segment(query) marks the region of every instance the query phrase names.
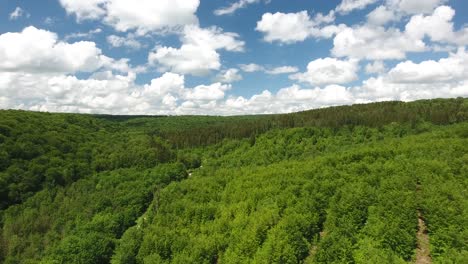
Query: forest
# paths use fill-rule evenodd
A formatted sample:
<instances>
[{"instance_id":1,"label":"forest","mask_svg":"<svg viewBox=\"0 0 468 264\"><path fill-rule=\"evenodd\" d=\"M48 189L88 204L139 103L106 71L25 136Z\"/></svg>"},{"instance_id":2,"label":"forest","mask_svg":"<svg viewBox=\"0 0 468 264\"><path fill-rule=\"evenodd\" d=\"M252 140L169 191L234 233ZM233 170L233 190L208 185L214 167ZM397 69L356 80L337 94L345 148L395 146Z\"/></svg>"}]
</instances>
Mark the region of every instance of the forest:
<instances>
[{"instance_id":1,"label":"forest","mask_svg":"<svg viewBox=\"0 0 468 264\"><path fill-rule=\"evenodd\" d=\"M0 110L0 263L13 264L110 263L114 264L195 263L417 263L421 250L420 233L428 237L427 256L432 263L468 263L468 98L386 102L326 108L287 114L219 117L215 116L122 116L31 112L16 110Z\"/></svg>"}]
</instances>

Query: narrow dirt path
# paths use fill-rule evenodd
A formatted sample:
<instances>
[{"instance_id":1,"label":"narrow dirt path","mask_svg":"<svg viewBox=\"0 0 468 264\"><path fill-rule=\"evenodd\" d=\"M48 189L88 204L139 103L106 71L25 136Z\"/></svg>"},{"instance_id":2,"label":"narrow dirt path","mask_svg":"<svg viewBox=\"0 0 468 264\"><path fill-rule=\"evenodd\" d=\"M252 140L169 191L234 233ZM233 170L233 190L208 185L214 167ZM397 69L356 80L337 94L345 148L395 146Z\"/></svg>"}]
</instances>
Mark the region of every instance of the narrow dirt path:
<instances>
[{"instance_id":1,"label":"narrow dirt path","mask_svg":"<svg viewBox=\"0 0 468 264\"><path fill-rule=\"evenodd\" d=\"M431 264L432 260L430 254L430 248L429 237L427 233L427 228L422 214L420 209L418 209L418 225L417 240L418 246L416 252L416 257L415 264ZM421 187L420 183L417 186L417 192L418 198L420 197Z\"/></svg>"},{"instance_id":2,"label":"narrow dirt path","mask_svg":"<svg viewBox=\"0 0 468 264\"><path fill-rule=\"evenodd\" d=\"M327 231L320 231L319 234L319 240L315 242L315 243L310 249L309 254L304 261L304 264L314 263L313 262L313 260L318 250L318 247L319 241L325 237L327 233L325 232Z\"/></svg>"},{"instance_id":3,"label":"narrow dirt path","mask_svg":"<svg viewBox=\"0 0 468 264\"><path fill-rule=\"evenodd\" d=\"M430 250L429 237L427 233L427 229L423 218L420 211L418 211L418 228L417 237L418 245L416 253L416 259L415 263L418 264L431 264L432 260L430 254Z\"/></svg>"}]
</instances>

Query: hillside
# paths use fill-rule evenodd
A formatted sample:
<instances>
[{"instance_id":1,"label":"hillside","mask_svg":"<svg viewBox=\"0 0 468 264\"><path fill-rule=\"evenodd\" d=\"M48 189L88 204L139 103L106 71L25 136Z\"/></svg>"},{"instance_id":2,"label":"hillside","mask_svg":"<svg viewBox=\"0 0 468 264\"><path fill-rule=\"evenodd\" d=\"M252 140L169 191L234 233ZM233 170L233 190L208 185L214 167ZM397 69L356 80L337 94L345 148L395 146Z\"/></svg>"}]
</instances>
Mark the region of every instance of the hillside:
<instances>
[{"instance_id":1,"label":"hillside","mask_svg":"<svg viewBox=\"0 0 468 264\"><path fill-rule=\"evenodd\" d=\"M418 261L422 222L426 229L429 246L427 256L433 263L466 263L468 259L468 99L458 98L401 102L387 102L326 108L290 114L222 117L198 116L119 116L42 113L10 110L0 110L0 263L14 263L405 263Z\"/></svg>"}]
</instances>

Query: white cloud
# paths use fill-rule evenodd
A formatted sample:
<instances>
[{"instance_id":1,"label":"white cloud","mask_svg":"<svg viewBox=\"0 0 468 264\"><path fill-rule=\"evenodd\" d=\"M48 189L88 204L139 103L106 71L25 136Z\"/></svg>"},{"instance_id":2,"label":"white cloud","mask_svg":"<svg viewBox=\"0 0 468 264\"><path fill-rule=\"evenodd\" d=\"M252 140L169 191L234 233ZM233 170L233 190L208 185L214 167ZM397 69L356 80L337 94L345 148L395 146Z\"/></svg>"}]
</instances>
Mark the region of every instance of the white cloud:
<instances>
[{"instance_id":1,"label":"white cloud","mask_svg":"<svg viewBox=\"0 0 468 264\"><path fill-rule=\"evenodd\" d=\"M200 85L193 88L185 87L184 76L172 73L165 73L160 77L152 80L150 84L140 86L135 83L136 74L131 73L124 75L115 75L110 72L101 72L86 79L79 79L74 76L52 73L44 73L0 72L0 107L17 108L41 111L66 112L128 114L147 114L151 113L168 114L199 113L211 114L216 110L216 106L221 104L231 86L226 84L216 83L208 85ZM186 108L191 105L191 109Z\"/></svg>"},{"instance_id":2,"label":"white cloud","mask_svg":"<svg viewBox=\"0 0 468 264\"><path fill-rule=\"evenodd\" d=\"M101 54L101 50L97 48L94 42L82 41L73 43L59 42L56 34L48 31L35 28L31 26L26 28L22 32L14 33L7 33L0 35L0 71L23 72L68 72L72 73L77 72L92 72L104 66L111 66L114 61L111 59Z\"/></svg>"},{"instance_id":3,"label":"white cloud","mask_svg":"<svg viewBox=\"0 0 468 264\"><path fill-rule=\"evenodd\" d=\"M379 76L374 78L374 77L364 81L362 85L358 87L354 87L353 90L354 97L362 102L369 102L395 100L408 101L423 99L438 98L464 97L468 96L468 81L441 83L437 85L424 83L395 83L383 76Z\"/></svg>"},{"instance_id":4,"label":"white cloud","mask_svg":"<svg viewBox=\"0 0 468 264\"><path fill-rule=\"evenodd\" d=\"M320 13L313 18L308 15L307 11L302 11L297 13L284 13L278 12L274 14L268 13L263 14L262 19L257 22L256 30L264 34L264 40L268 42L277 42L289 44L302 41L312 36L321 37L331 37L332 31L329 27L325 33L319 27L321 24L333 22L335 18L334 12L332 11L326 16Z\"/></svg>"},{"instance_id":5,"label":"white cloud","mask_svg":"<svg viewBox=\"0 0 468 264\"><path fill-rule=\"evenodd\" d=\"M260 65L253 63L249 64L240 64L239 67L240 67L242 71L251 73L252 72L263 71L264 69L264 67Z\"/></svg>"},{"instance_id":6,"label":"white cloud","mask_svg":"<svg viewBox=\"0 0 468 264\"><path fill-rule=\"evenodd\" d=\"M270 69L265 70L265 71L267 74L276 75L282 74L293 73L298 72L300 70L296 67L292 66L279 66L281 67L277 67Z\"/></svg>"},{"instance_id":7,"label":"white cloud","mask_svg":"<svg viewBox=\"0 0 468 264\"><path fill-rule=\"evenodd\" d=\"M98 28L94 29L87 32L80 32L67 34L64 39L65 40L67 41L71 39L82 39L91 38L95 35L100 34L102 31L102 29Z\"/></svg>"},{"instance_id":8,"label":"white cloud","mask_svg":"<svg viewBox=\"0 0 468 264\"><path fill-rule=\"evenodd\" d=\"M12 20L17 20L19 18L24 16L29 17L30 15L29 13L24 10L20 7L16 7L14 11L11 14L10 12L9 19Z\"/></svg>"},{"instance_id":9,"label":"white cloud","mask_svg":"<svg viewBox=\"0 0 468 264\"><path fill-rule=\"evenodd\" d=\"M380 26L380 25L384 25L391 21L399 20L399 16L395 13L395 10L393 10L384 5L381 5L372 11L367 15L367 19L369 24Z\"/></svg>"},{"instance_id":10,"label":"white cloud","mask_svg":"<svg viewBox=\"0 0 468 264\"><path fill-rule=\"evenodd\" d=\"M318 88L304 89L297 85L292 85L292 86L280 89L276 94L272 94L271 92L266 90L259 94L255 95L248 99L241 97L234 97L228 98L225 102L224 107L228 112L226 113L233 114L258 113L282 113L298 111L327 106L343 104L350 104L354 102L353 94L345 87L337 85L329 85L323 88Z\"/></svg>"},{"instance_id":11,"label":"white cloud","mask_svg":"<svg viewBox=\"0 0 468 264\"><path fill-rule=\"evenodd\" d=\"M431 15L416 15L412 16L406 25L404 31L393 27L385 28L383 25L390 21L401 19L402 14L396 13L386 6L380 6L368 15L368 23L352 27L344 27L339 30L334 38L334 46L332 50L333 55L339 57L345 57L374 60L401 59L405 59L408 52L420 52L427 51L433 46L439 46L435 43L462 45L468 44L468 28L466 25L458 31L454 31L454 25L453 20L455 12L451 7L445 6L440 6L435 9ZM426 45L426 36L432 43Z\"/></svg>"},{"instance_id":12,"label":"white cloud","mask_svg":"<svg viewBox=\"0 0 468 264\"><path fill-rule=\"evenodd\" d=\"M366 72L366 73L371 74L382 73L386 71L386 69L385 64L381 61L375 61L371 63L368 63L365 68Z\"/></svg>"},{"instance_id":13,"label":"white cloud","mask_svg":"<svg viewBox=\"0 0 468 264\"><path fill-rule=\"evenodd\" d=\"M403 12L407 14L412 14L431 13L434 9L435 8L447 2L449 0L423 0L425 1L417 0L387 0L387 4L390 8Z\"/></svg>"},{"instance_id":14,"label":"white cloud","mask_svg":"<svg viewBox=\"0 0 468 264\"><path fill-rule=\"evenodd\" d=\"M418 83L431 84L435 85L441 82L456 82L464 79L468 79L468 53L466 53L464 49L459 49L457 53L451 53L448 58L443 58L438 61L430 60L417 63L410 61L401 62L392 69L390 71L388 75L390 80L395 83Z\"/></svg>"},{"instance_id":15,"label":"white cloud","mask_svg":"<svg viewBox=\"0 0 468 264\"><path fill-rule=\"evenodd\" d=\"M312 84L313 85L336 84L343 84L351 82L358 79L357 72L359 67L357 60L348 60L344 61L333 58L325 58L323 59L318 59L310 62L307 67L307 71L304 73L298 73L290 76L291 79Z\"/></svg>"},{"instance_id":16,"label":"white cloud","mask_svg":"<svg viewBox=\"0 0 468 264\"><path fill-rule=\"evenodd\" d=\"M460 45L464 45L468 44L468 27L465 26L464 28L457 32L454 31L454 25L452 21L455 15L455 10L448 6L440 6L434 10L433 14L428 16L420 15L413 16L406 26L406 33L414 39L422 39L427 35L432 41L436 42L455 43Z\"/></svg>"},{"instance_id":17,"label":"white cloud","mask_svg":"<svg viewBox=\"0 0 468 264\"><path fill-rule=\"evenodd\" d=\"M462 49L446 58L452 63L440 60L440 69L448 66L444 64L463 66L464 73L455 72L452 77L438 70L433 74L428 74L425 63L411 65L406 71L417 73L418 82L401 78L397 80L393 74L370 78L357 87L346 87L338 85L327 85L322 88L318 87L306 89L296 85L280 89L275 93L266 90L249 98L225 95L232 86L217 83L189 88L185 86L184 76L173 73L166 73L143 86L135 84L135 74L115 75L110 72L102 72L81 80L76 77L53 73L0 72L0 108L16 108L45 111L126 114L219 114L223 115L234 114L275 113L296 111L327 106L388 100L402 100L406 101L427 98L468 96L467 53ZM436 81L437 85L428 81ZM458 59L459 64L453 64ZM403 67L399 66L400 71Z\"/></svg>"},{"instance_id":18,"label":"white cloud","mask_svg":"<svg viewBox=\"0 0 468 264\"><path fill-rule=\"evenodd\" d=\"M139 41L135 39L133 35L130 34L125 37L123 37L115 35L110 35L106 38L107 42L108 43L113 47L117 48L122 47L127 47L135 50L139 49L143 46L142 45Z\"/></svg>"},{"instance_id":19,"label":"white cloud","mask_svg":"<svg viewBox=\"0 0 468 264\"><path fill-rule=\"evenodd\" d=\"M65 9L68 14L75 14L78 21L89 19L98 19L106 14L105 5L108 1L106 0L82 0L78 1L72 0L60 0L60 3Z\"/></svg>"},{"instance_id":20,"label":"white cloud","mask_svg":"<svg viewBox=\"0 0 468 264\"><path fill-rule=\"evenodd\" d=\"M285 66L271 67L267 67L260 65L252 63L250 64L240 64L239 67L240 67L242 71L251 73L254 72L263 72L267 74L274 75L293 73L300 71L297 67L293 66Z\"/></svg>"},{"instance_id":21,"label":"white cloud","mask_svg":"<svg viewBox=\"0 0 468 264\"><path fill-rule=\"evenodd\" d=\"M219 70L221 66L220 59L220 54L216 51L221 49L229 51L239 52L244 50L244 42L237 39L238 35L230 32L222 32L222 30L216 27L212 27L203 29L196 26L187 26L184 31L181 40L183 44L180 48L176 48L159 46L154 51L149 54L148 59L149 63L158 67L162 71L172 71L177 73L201 76L209 74L213 70Z\"/></svg>"},{"instance_id":22,"label":"white cloud","mask_svg":"<svg viewBox=\"0 0 468 264\"><path fill-rule=\"evenodd\" d=\"M238 52L244 51L245 42L238 39L239 37L238 33L228 32L223 32L222 28L214 27L202 28L193 25L185 26L182 38L182 42L186 44L191 44L196 46L205 47L215 50L222 49L229 51Z\"/></svg>"},{"instance_id":23,"label":"white cloud","mask_svg":"<svg viewBox=\"0 0 468 264\"><path fill-rule=\"evenodd\" d=\"M404 59L407 52L418 52L425 51L427 47L422 40L413 38L395 28L391 28L385 29L384 27L368 25L363 25L351 28L349 27L344 29L335 36L334 41L334 46L332 50L332 55L339 57L346 57L362 59L363 58L371 60Z\"/></svg>"},{"instance_id":24,"label":"white cloud","mask_svg":"<svg viewBox=\"0 0 468 264\"><path fill-rule=\"evenodd\" d=\"M217 9L214 12L214 14L218 16L225 15L233 14L235 12L239 9L244 8L251 4L258 3L262 0L237 0L239 1L235 2L228 6L223 8ZM270 2L270 0L265 0L266 3Z\"/></svg>"},{"instance_id":25,"label":"white cloud","mask_svg":"<svg viewBox=\"0 0 468 264\"><path fill-rule=\"evenodd\" d=\"M385 74L365 80L361 86L353 88L353 94L356 99L371 101L394 100L401 100L405 101L429 98L447 98L460 96L464 97L468 96L468 53L462 48L455 53L451 53L447 58L443 58L437 61L430 60L417 63L411 61L407 61L400 63L390 70L388 74Z\"/></svg>"},{"instance_id":26,"label":"white cloud","mask_svg":"<svg viewBox=\"0 0 468 264\"><path fill-rule=\"evenodd\" d=\"M354 10L359 10L363 9L369 5L372 4L376 3L378 0L342 0L342 2L337 6L336 11L343 14L346 14Z\"/></svg>"},{"instance_id":27,"label":"white cloud","mask_svg":"<svg viewBox=\"0 0 468 264\"><path fill-rule=\"evenodd\" d=\"M183 95L184 99L186 99L192 102L197 101L215 101L224 99L226 91L231 89L231 86L229 84L213 83L215 84L207 85L201 85L197 86L192 89L187 90L185 94Z\"/></svg>"},{"instance_id":28,"label":"white cloud","mask_svg":"<svg viewBox=\"0 0 468 264\"><path fill-rule=\"evenodd\" d=\"M231 68L218 74L216 78L216 81L223 83L231 83L242 80L243 78L238 69Z\"/></svg>"},{"instance_id":29,"label":"white cloud","mask_svg":"<svg viewBox=\"0 0 468 264\"><path fill-rule=\"evenodd\" d=\"M74 0L60 0L61 5L64 7L68 14L75 14L78 21L90 19L92 20L101 19L107 24L113 27L117 30L123 32L136 29L139 34L143 34L152 31L170 30L182 26L190 24L197 24L198 20L195 14L200 3L200 0L160 0L156 1L150 0L141 0L134 2L123 0L82 0L78 1Z\"/></svg>"},{"instance_id":30,"label":"white cloud","mask_svg":"<svg viewBox=\"0 0 468 264\"><path fill-rule=\"evenodd\" d=\"M168 47L157 47L154 52L149 53L148 62L153 65L158 65L160 71L171 71L183 74L190 74L198 76L201 76L209 74L211 70L218 70L221 66L219 55L216 51L208 47L197 46L190 44L185 44L179 49Z\"/></svg>"}]
</instances>

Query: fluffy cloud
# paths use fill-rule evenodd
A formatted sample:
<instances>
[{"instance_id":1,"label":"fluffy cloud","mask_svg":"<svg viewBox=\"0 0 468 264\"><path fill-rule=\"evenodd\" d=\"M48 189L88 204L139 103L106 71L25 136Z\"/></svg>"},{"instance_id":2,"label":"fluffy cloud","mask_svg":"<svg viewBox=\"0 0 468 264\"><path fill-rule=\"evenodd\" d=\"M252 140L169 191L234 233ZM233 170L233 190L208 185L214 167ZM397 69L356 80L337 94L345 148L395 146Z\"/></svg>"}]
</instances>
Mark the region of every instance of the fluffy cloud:
<instances>
[{"instance_id":1,"label":"fluffy cloud","mask_svg":"<svg viewBox=\"0 0 468 264\"><path fill-rule=\"evenodd\" d=\"M216 78L216 81L223 83L230 83L242 80L243 78L238 69L231 68L218 74Z\"/></svg>"},{"instance_id":2,"label":"fluffy cloud","mask_svg":"<svg viewBox=\"0 0 468 264\"><path fill-rule=\"evenodd\" d=\"M332 50L332 55L339 57L345 57L374 60L399 59L404 59L407 52L418 52L425 51L427 47L421 39L413 38L407 34L395 28L386 29L380 26L363 25L351 28L349 27L344 29L335 36L334 41L334 46Z\"/></svg>"},{"instance_id":3,"label":"fluffy cloud","mask_svg":"<svg viewBox=\"0 0 468 264\"><path fill-rule=\"evenodd\" d=\"M149 63L158 67L160 71L172 71L177 73L201 76L209 74L213 70L219 70L221 66L220 59L220 54L216 51L221 49L229 51L239 52L244 50L244 42L237 39L238 35L234 33L224 32L219 28L213 27L203 29L196 26L187 26L181 38L182 44L181 48L177 48L158 46L154 51L149 54L148 59Z\"/></svg>"},{"instance_id":4,"label":"fluffy cloud","mask_svg":"<svg viewBox=\"0 0 468 264\"><path fill-rule=\"evenodd\" d=\"M374 60L398 59L402 59L406 58L406 53L411 52L420 52L429 50L430 46L426 45L425 38L427 37L433 42L431 46L437 46L435 43L462 45L468 44L468 27L465 26L461 29L455 32L453 20L455 12L451 7L445 6L439 6L429 15L416 15L412 16L406 25L404 31L391 27L386 29L383 25L392 20L400 19L401 14L397 14L386 6L380 6L368 15L368 23L352 27L344 27L338 32L334 38L334 46L332 50L333 55L339 57L345 57Z\"/></svg>"},{"instance_id":5,"label":"fluffy cloud","mask_svg":"<svg viewBox=\"0 0 468 264\"><path fill-rule=\"evenodd\" d=\"M181 26L191 24L197 24L198 20L195 14L200 3L200 0L161 0L157 1L147 0L141 0L134 2L123 0L60 0L61 5L64 7L68 14L75 14L78 21L89 19L95 20L100 18L105 23L113 27L119 31L126 31L136 29L139 34L144 34L150 31L157 31L171 29Z\"/></svg>"},{"instance_id":6,"label":"fluffy cloud","mask_svg":"<svg viewBox=\"0 0 468 264\"><path fill-rule=\"evenodd\" d=\"M197 46L190 44L184 44L179 49L168 47L157 47L155 51L149 54L148 61L153 65L159 65L159 71L171 71L183 74L191 74L197 76L201 76L209 74L211 70L218 70L221 66L219 55L216 51L208 47Z\"/></svg>"},{"instance_id":7,"label":"fluffy cloud","mask_svg":"<svg viewBox=\"0 0 468 264\"><path fill-rule=\"evenodd\" d=\"M310 62L307 67L307 71L305 73L301 73L295 74L290 76L291 79L312 84L313 85L336 84L342 84L351 82L357 79L358 64L358 60L350 60L344 61L333 58L325 58L323 59L318 59Z\"/></svg>"},{"instance_id":8,"label":"fluffy cloud","mask_svg":"<svg viewBox=\"0 0 468 264\"><path fill-rule=\"evenodd\" d=\"M191 44L196 46L205 47L215 50L222 49L229 51L238 52L244 51L245 42L238 39L239 35L235 33L229 32L223 32L222 28L214 27L202 28L193 25L189 25L184 28L184 32L182 36L182 42L186 44Z\"/></svg>"},{"instance_id":9,"label":"fluffy cloud","mask_svg":"<svg viewBox=\"0 0 468 264\"><path fill-rule=\"evenodd\" d=\"M114 76L110 74L111 78L103 79L103 75L98 79L94 79L80 80L75 77L52 73L28 73L16 72L14 73L0 73L0 78L7 82L0 85L0 90L2 94L7 94L11 101L12 100L16 107L32 110L49 111L80 112L91 112L98 110L107 112L124 111L128 108L129 98L121 95L125 94L129 85L134 79L135 75L121 76Z\"/></svg>"},{"instance_id":10,"label":"fluffy cloud","mask_svg":"<svg viewBox=\"0 0 468 264\"><path fill-rule=\"evenodd\" d=\"M363 9L369 5L377 2L379 0L342 0L342 2L337 6L336 11L340 13L345 14L350 12L354 10L359 10Z\"/></svg>"},{"instance_id":11,"label":"fluffy cloud","mask_svg":"<svg viewBox=\"0 0 468 264\"><path fill-rule=\"evenodd\" d=\"M101 54L101 50L97 48L94 42L83 41L72 43L72 44L60 41L55 33L39 29L31 26L26 28L22 32L8 33L0 35L0 71L23 72L66 72L70 73L79 72L91 72L103 67L113 67L114 60Z\"/></svg>"},{"instance_id":12,"label":"fluffy cloud","mask_svg":"<svg viewBox=\"0 0 468 264\"><path fill-rule=\"evenodd\" d=\"M188 89L184 95L183 93L183 98L193 103L195 101L215 101L219 100L224 99L226 91L231 89L231 86L229 85L218 83L213 83L215 84L207 85L201 85L197 86L192 89Z\"/></svg>"},{"instance_id":13,"label":"fluffy cloud","mask_svg":"<svg viewBox=\"0 0 468 264\"><path fill-rule=\"evenodd\" d=\"M468 44L468 27L465 27L459 31L455 32L452 20L455 15L455 10L448 6L441 6L434 10L433 14L428 16L420 15L413 16L406 26L406 33L415 39L422 39L427 35L433 42L438 42L455 43L460 45L464 45Z\"/></svg>"},{"instance_id":14,"label":"fluffy cloud","mask_svg":"<svg viewBox=\"0 0 468 264\"><path fill-rule=\"evenodd\" d=\"M443 82L457 82L468 78L468 53L466 53L464 49L459 49L457 53L453 53L447 58L443 58L438 61L430 60L419 63L415 63L411 61L402 62L395 66L388 74L391 81L395 83L412 83L435 84Z\"/></svg>"},{"instance_id":15,"label":"fluffy cloud","mask_svg":"<svg viewBox=\"0 0 468 264\"><path fill-rule=\"evenodd\" d=\"M196 109L207 109L211 106L219 104L221 99L225 98L225 92L231 89L230 85L216 83L209 85L202 85L191 88L185 87L184 76L172 73L165 73L160 77L152 80L149 84L141 86L135 84L136 75L132 73L125 75L115 75L110 72L99 72L86 79L79 79L74 76L52 73L47 74L41 73L23 73L17 72L11 73L1 72L0 77L0 94L6 95L6 98L0 97L0 106L4 107L43 111L93 113L134 114L152 113L169 114L179 114L186 113L188 104L196 111L204 111ZM212 113L213 107L205 112Z\"/></svg>"},{"instance_id":16,"label":"fluffy cloud","mask_svg":"<svg viewBox=\"0 0 468 264\"><path fill-rule=\"evenodd\" d=\"M78 1L70 0L60 0L60 3L65 9L68 14L75 14L78 21L89 19L97 19L105 15L106 11L104 7L108 0L82 0Z\"/></svg>"},{"instance_id":17,"label":"fluffy cloud","mask_svg":"<svg viewBox=\"0 0 468 264\"><path fill-rule=\"evenodd\" d=\"M354 98L348 88L337 85L330 85L323 88L318 88L304 89L297 85L292 85L292 86L280 89L276 94L272 94L271 92L266 90L259 94L255 95L248 99L241 97L236 97L228 98L224 104L224 108L231 114L256 113L282 113L298 111L314 108L342 104L350 104L354 102Z\"/></svg>"},{"instance_id":18,"label":"fluffy cloud","mask_svg":"<svg viewBox=\"0 0 468 264\"><path fill-rule=\"evenodd\" d=\"M278 12L274 14L268 13L263 14L262 19L257 22L256 30L264 34L264 40L268 42L277 42L289 44L301 41L313 36L320 37L331 37L334 28L327 28L324 33L319 27L322 24L333 22L335 18L334 11L325 16L319 13L313 19L308 15L307 11L302 11L297 13L284 13Z\"/></svg>"},{"instance_id":19,"label":"fluffy cloud","mask_svg":"<svg viewBox=\"0 0 468 264\"><path fill-rule=\"evenodd\" d=\"M368 63L365 68L366 73L370 74L381 73L385 72L386 69L385 64L381 61L375 61L371 63Z\"/></svg>"},{"instance_id":20,"label":"fluffy cloud","mask_svg":"<svg viewBox=\"0 0 468 264\"><path fill-rule=\"evenodd\" d=\"M431 13L434 9L435 8L448 1L449 0L426 0L422 1L418 0L387 0L387 5L392 9L397 10L403 12L407 14L412 14Z\"/></svg>"},{"instance_id":21,"label":"fluffy cloud","mask_svg":"<svg viewBox=\"0 0 468 264\"><path fill-rule=\"evenodd\" d=\"M389 22L392 21L396 20L399 18L395 11L384 5L381 5L372 11L367 15L367 19L369 24L380 26L380 25L384 25Z\"/></svg>"}]
</instances>

